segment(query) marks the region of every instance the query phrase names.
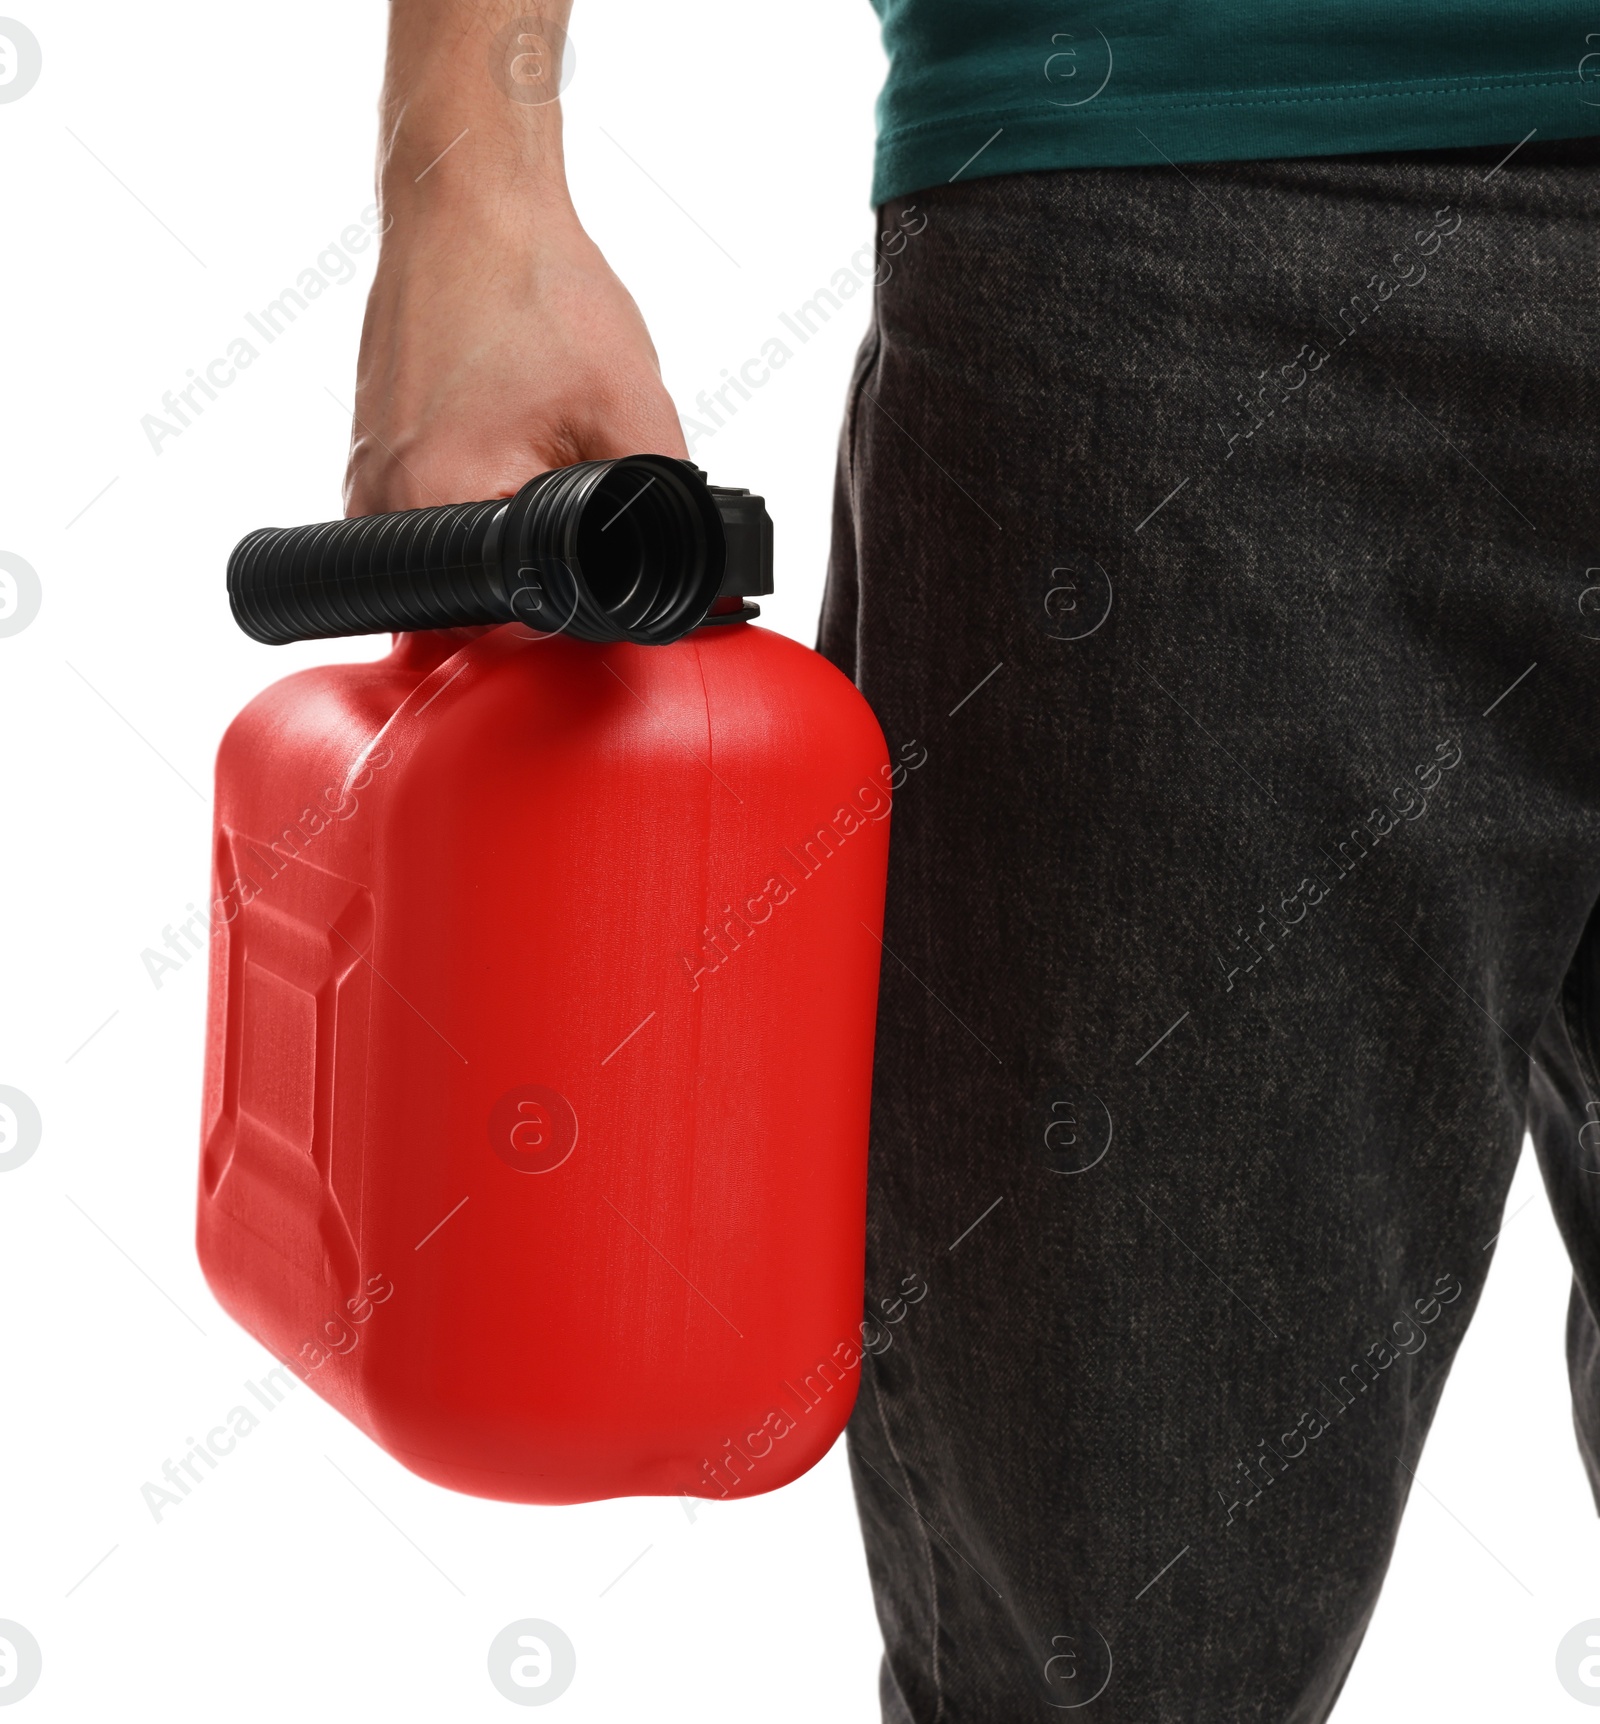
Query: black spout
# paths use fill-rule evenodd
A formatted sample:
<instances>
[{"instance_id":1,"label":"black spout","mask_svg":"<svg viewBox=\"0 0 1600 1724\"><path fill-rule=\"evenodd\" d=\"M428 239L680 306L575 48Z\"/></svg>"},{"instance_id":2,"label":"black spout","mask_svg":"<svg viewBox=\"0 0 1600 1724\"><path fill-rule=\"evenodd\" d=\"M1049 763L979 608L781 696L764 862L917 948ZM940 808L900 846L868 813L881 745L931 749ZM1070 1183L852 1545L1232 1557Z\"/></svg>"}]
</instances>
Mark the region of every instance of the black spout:
<instances>
[{"instance_id":1,"label":"black spout","mask_svg":"<svg viewBox=\"0 0 1600 1724\"><path fill-rule=\"evenodd\" d=\"M246 633L265 643L521 621L535 630L591 640L667 644L708 621L758 614L753 605L710 613L717 599L771 592L772 529L761 497L707 485L699 468L667 456L637 455L579 464L539 474L511 498L414 510L285 529L262 528L243 538L230 557L226 579L235 620Z\"/></svg>"}]
</instances>

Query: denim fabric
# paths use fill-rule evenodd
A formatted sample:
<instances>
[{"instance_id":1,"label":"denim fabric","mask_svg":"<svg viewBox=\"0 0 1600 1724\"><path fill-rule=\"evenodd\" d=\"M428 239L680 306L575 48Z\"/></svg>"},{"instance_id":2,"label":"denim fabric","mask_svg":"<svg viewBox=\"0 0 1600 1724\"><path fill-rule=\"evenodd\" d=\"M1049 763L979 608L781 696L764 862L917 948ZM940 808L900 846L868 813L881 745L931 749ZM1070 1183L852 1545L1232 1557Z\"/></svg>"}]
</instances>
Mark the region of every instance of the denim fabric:
<instances>
[{"instance_id":1,"label":"denim fabric","mask_svg":"<svg viewBox=\"0 0 1600 1724\"><path fill-rule=\"evenodd\" d=\"M885 1644L883 1713L897 1724L996 1724L1081 1706L1099 1724L1319 1721L1332 1708L1371 1615L1432 1415L1486 1275L1526 1120L1576 1271L1569 1336L1580 1443L1600 1484L1600 1013L1600 425L1600 145L1511 150L1025 174L945 187L881 214L894 239L846 413L821 647L865 690L905 771L896 797L874 1104L868 1312L880 1329L851 1430L851 1459Z\"/></svg>"}]
</instances>

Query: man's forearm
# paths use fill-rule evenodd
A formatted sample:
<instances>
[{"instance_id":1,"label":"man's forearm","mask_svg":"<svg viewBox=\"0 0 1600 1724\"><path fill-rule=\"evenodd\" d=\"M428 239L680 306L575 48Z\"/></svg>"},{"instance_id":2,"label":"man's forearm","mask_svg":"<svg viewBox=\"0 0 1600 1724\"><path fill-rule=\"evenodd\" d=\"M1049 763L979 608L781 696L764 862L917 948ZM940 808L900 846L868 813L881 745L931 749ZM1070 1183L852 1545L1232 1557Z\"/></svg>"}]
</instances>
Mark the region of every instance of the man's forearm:
<instances>
[{"instance_id":1,"label":"man's forearm","mask_svg":"<svg viewBox=\"0 0 1600 1724\"><path fill-rule=\"evenodd\" d=\"M581 225L567 191L562 150L560 70L570 0L551 0L537 15L507 16L515 0L392 0L379 149L379 190L386 226L363 333L345 504L356 514L509 494L544 467L639 452L686 455L683 435L639 309Z\"/></svg>"},{"instance_id":2,"label":"man's forearm","mask_svg":"<svg viewBox=\"0 0 1600 1724\"><path fill-rule=\"evenodd\" d=\"M537 13L519 16L486 0L392 0L384 86L380 106L379 189L386 215L395 223L442 212L500 210L516 219L571 214L562 153L560 70L571 0L548 0Z\"/></svg>"}]
</instances>

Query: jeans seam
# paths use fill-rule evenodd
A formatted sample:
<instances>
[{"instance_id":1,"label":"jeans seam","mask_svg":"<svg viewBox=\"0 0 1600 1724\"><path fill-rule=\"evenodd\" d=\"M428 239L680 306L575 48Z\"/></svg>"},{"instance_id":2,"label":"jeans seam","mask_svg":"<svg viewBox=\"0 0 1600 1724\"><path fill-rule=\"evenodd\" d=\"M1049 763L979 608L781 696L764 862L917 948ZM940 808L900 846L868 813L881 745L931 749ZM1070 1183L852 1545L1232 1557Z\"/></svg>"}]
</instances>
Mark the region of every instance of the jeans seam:
<instances>
[{"instance_id":1,"label":"jeans seam","mask_svg":"<svg viewBox=\"0 0 1600 1724\"><path fill-rule=\"evenodd\" d=\"M890 1431L876 1371L872 1376L874 1400L881 1429L890 1453L901 1475L924 1548L929 1578L932 1604L931 1665L936 1704L932 1724L939 1724L945 1714L940 1663L940 1613L936 1568L932 1546L922 1515L915 1502L915 1493L904 1461Z\"/></svg>"}]
</instances>

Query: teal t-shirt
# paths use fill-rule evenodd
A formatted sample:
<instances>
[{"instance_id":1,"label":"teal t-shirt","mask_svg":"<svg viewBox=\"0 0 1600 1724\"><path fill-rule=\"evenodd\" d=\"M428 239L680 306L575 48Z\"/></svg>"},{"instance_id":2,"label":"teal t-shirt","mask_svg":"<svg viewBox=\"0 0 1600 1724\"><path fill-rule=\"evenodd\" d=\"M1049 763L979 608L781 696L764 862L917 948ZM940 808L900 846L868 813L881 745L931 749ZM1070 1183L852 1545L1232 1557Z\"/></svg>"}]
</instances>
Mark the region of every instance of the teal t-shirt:
<instances>
[{"instance_id":1,"label":"teal t-shirt","mask_svg":"<svg viewBox=\"0 0 1600 1724\"><path fill-rule=\"evenodd\" d=\"M874 0L891 66L879 103L874 204L955 179L1036 169L1315 155L1517 142L1531 132L1548 139L1600 135L1600 4L1545 0L1109 0Z\"/></svg>"}]
</instances>

